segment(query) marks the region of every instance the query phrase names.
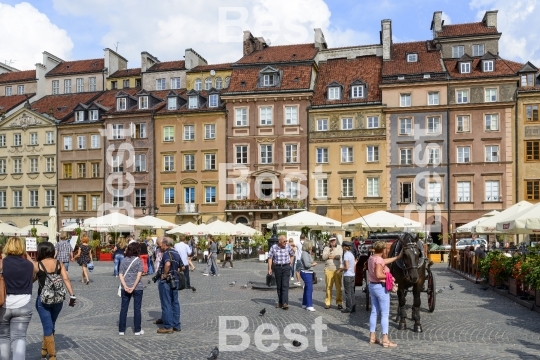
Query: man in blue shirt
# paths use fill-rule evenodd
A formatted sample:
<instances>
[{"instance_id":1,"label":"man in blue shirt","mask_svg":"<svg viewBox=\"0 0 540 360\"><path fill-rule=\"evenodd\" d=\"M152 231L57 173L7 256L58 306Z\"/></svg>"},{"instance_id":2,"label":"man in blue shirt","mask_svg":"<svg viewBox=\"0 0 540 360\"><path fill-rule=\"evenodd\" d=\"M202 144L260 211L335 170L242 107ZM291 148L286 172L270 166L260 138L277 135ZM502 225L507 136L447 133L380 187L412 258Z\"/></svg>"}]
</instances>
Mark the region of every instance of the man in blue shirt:
<instances>
[{"instance_id":1,"label":"man in blue shirt","mask_svg":"<svg viewBox=\"0 0 540 360\"><path fill-rule=\"evenodd\" d=\"M351 251L352 247L353 247L352 243L348 241L344 241L342 244L343 249L345 252L343 256L343 267L338 271L343 272L343 284L345 295L345 301L346 307L340 312L345 313L350 313L355 312L354 295L355 274L355 270L356 262L355 258Z\"/></svg>"},{"instance_id":2,"label":"man in blue shirt","mask_svg":"<svg viewBox=\"0 0 540 360\"><path fill-rule=\"evenodd\" d=\"M161 319L164 327L157 330L157 334L168 334L177 331L181 331L180 314L180 306L178 296L178 272L184 270L184 265L179 254L173 247L174 241L170 238L164 237L161 242L162 257L159 268L161 274L161 278L158 286L162 311ZM175 283L171 289L171 282L166 278L170 275Z\"/></svg>"}]
</instances>

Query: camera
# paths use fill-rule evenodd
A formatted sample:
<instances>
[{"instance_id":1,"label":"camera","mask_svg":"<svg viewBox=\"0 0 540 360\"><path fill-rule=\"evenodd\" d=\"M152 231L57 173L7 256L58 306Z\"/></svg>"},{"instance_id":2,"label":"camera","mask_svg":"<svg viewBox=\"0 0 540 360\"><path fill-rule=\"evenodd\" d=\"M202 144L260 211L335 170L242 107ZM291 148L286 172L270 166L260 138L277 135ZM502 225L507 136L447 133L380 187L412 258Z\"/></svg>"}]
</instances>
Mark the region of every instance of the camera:
<instances>
[{"instance_id":1,"label":"camera","mask_svg":"<svg viewBox=\"0 0 540 360\"><path fill-rule=\"evenodd\" d=\"M175 274L169 273L165 279L168 284L169 282L170 289L172 290L176 290L177 288L177 284L176 279L174 275Z\"/></svg>"},{"instance_id":2,"label":"camera","mask_svg":"<svg viewBox=\"0 0 540 360\"><path fill-rule=\"evenodd\" d=\"M159 272L154 273L156 274L150 279L155 283L159 280L161 276L161 272L157 271Z\"/></svg>"}]
</instances>

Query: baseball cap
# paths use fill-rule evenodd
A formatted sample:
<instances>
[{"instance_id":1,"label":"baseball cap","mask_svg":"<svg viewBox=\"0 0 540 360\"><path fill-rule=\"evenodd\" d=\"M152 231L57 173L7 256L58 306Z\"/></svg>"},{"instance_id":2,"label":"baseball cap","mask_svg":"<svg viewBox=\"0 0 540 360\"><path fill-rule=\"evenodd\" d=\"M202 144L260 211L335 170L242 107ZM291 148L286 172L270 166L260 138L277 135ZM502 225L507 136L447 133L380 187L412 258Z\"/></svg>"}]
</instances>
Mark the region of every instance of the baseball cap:
<instances>
[{"instance_id":1,"label":"baseball cap","mask_svg":"<svg viewBox=\"0 0 540 360\"><path fill-rule=\"evenodd\" d=\"M351 242L349 241L344 241L342 244L342 246L352 247L353 246Z\"/></svg>"}]
</instances>

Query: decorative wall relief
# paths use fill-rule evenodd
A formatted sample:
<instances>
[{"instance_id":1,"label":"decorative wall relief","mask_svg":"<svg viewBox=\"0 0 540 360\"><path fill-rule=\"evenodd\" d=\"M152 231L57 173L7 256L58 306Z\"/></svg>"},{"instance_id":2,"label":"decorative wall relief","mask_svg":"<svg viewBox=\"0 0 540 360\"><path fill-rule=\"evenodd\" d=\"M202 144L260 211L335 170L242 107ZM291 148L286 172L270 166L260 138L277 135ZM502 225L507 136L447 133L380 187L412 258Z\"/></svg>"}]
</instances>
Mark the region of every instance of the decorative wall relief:
<instances>
[{"instance_id":1,"label":"decorative wall relief","mask_svg":"<svg viewBox=\"0 0 540 360\"><path fill-rule=\"evenodd\" d=\"M43 123L42 121L35 118L36 117L32 117L28 116L26 113L22 115L22 117L12 122L9 126L15 128L19 127L24 131L26 131L29 126L33 126L42 125Z\"/></svg>"},{"instance_id":2,"label":"decorative wall relief","mask_svg":"<svg viewBox=\"0 0 540 360\"><path fill-rule=\"evenodd\" d=\"M358 129L365 128L365 114L362 112L358 112L355 117L356 119L355 128Z\"/></svg>"},{"instance_id":3,"label":"decorative wall relief","mask_svg":"<svg viewBox=\"0 0 540 360\"><path fill-rule=\"evenodd\" d=\"M339 124L339 116L335 114L333 114L330 119L330 123L329 130L338 130L340 129Z\"/></svg>"},{"instance_id":4,"label":"decorative wall relief","mask_svg":"<svg viewBox=\"0 0 540 360\"><path fill-rule=\"evenodd\" d=\"M540 137L540 126L525 126L525 137Z\"/></svg>"}]
</instances>

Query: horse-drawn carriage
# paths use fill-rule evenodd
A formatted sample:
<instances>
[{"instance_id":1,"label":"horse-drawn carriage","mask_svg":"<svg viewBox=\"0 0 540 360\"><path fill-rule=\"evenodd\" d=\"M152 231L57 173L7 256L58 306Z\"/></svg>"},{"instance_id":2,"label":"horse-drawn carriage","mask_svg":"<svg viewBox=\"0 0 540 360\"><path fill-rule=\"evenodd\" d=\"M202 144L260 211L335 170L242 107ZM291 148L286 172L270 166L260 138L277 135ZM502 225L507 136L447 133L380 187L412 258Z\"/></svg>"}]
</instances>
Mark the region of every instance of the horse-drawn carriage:
<instances>
[{"instance_id":1,"label":"horse-drawn carriage","mask_svg":"<svg viewBox=\"0 0 540 360\"><path fill-rule=\"evenodd\" d=\"M393 263L389 267L398 285L398 290L397 294L399 299L398 317L400 329L406 329L406 317L404 308L408 291L411 286L414 297L413 317L415 321L414 330L419 332L423 331L420 324L420 292L426 292L428 297L428 308L430 313L435 310L436 297L435 280L431 268L432 263L427 257L427 246L413 234L405 232L394 232L390 233L373 233L364 241L360 241L357 252L358 261L356 267L355 286L362 286L366 296L366 312L370 308L370 298L368 282L368 260L372 253L372 243L381 240L386 242L387 246L383 257L394 257L403 251L403 257Z\"/></svg>"}]
</instances>

